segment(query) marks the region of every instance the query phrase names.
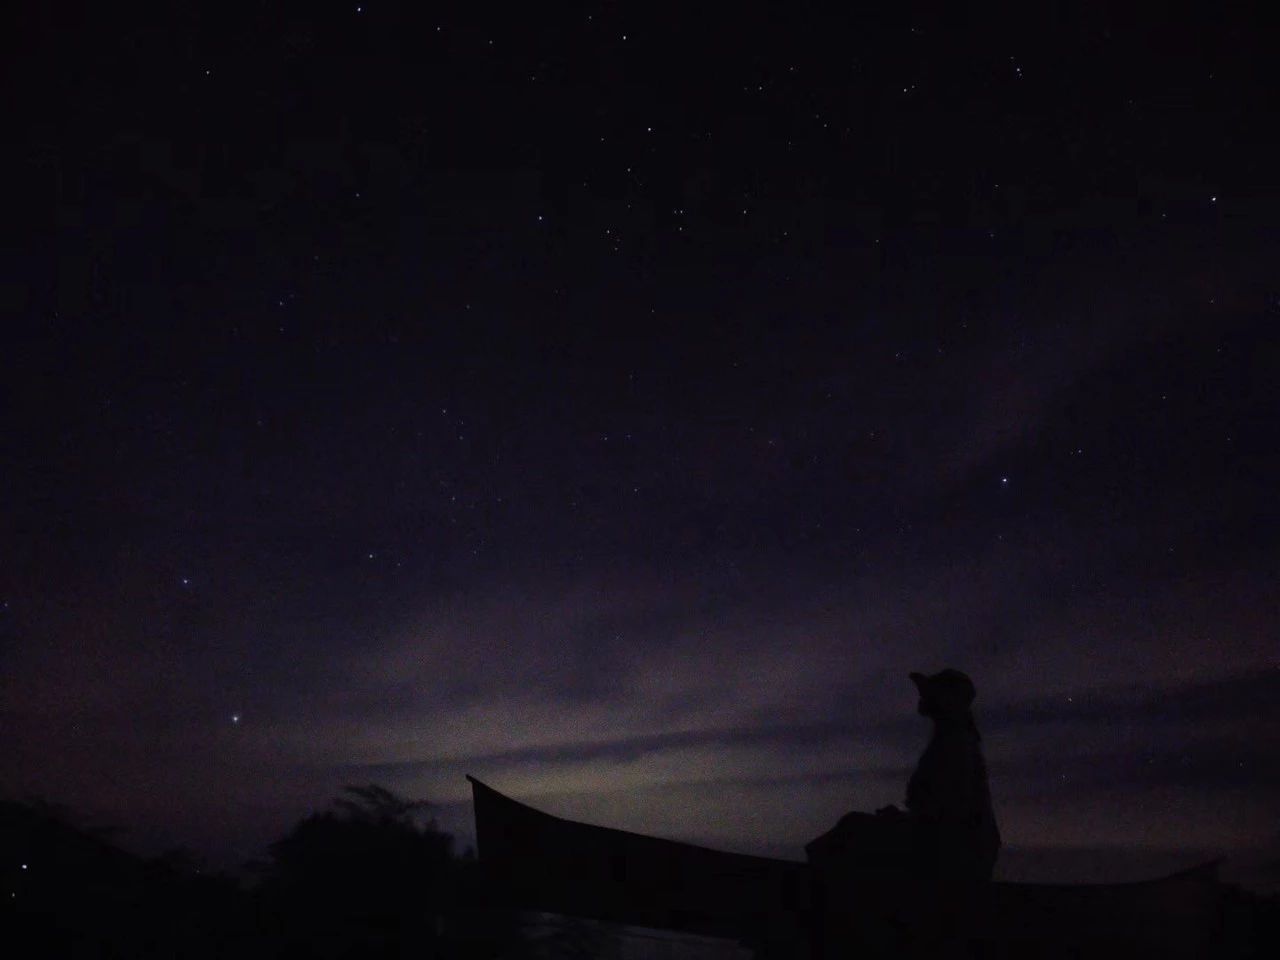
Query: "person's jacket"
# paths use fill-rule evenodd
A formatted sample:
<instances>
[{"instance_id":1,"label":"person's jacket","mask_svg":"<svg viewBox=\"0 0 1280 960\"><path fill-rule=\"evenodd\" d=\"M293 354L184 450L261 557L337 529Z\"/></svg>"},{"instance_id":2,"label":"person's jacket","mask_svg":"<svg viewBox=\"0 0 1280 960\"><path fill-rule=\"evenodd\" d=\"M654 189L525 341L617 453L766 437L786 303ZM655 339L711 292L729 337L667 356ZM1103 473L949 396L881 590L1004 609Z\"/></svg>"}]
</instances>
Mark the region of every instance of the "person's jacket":
<instances>
[{"instance_id":1,"label":"person's jacket","mask_svg":"<svg viewBox=\"0 0 1280 960\"><path fill-rule=\"evenodd\" d=\"M987 772L980 748L980 738L971 717L960 721L936 723L934 734L908 783L906 801L907 810L936 840L942 868L951 868L966 875L990 879L1002 843L993 809Z\"/></svg>"}]
</instances>

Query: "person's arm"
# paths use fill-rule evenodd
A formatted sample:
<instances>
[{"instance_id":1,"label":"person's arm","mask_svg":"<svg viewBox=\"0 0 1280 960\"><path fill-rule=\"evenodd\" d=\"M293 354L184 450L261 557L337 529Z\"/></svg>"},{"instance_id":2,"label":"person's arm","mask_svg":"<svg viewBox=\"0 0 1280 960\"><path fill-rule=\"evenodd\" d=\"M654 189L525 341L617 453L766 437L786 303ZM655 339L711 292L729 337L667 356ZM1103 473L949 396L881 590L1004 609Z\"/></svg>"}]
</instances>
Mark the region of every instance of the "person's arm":
<instances>
[{"instance_id":1,"label":"person's arm","mask_svg":"<svg viewBox=\"0 0 1280 960\"><path fill-rule=\"evenodd\" d=\"M974 820L976 805L977 770L962 743L948 744L936 743L927 751L908 786L907 807L911 814L923 822L967 825Z\"/></svg>"}]
</instances>

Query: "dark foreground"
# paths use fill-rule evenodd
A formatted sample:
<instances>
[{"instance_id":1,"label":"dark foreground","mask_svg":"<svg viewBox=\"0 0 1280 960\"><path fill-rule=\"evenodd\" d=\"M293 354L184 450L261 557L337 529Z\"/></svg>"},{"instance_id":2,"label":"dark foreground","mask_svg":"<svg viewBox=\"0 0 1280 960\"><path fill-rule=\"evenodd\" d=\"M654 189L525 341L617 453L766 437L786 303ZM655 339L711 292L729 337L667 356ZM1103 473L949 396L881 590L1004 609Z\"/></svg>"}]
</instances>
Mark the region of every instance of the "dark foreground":
<instances>
[{"instance_id":1,"label":"dark foreground","mask_svg":"<svg viewBox=\"0 0 1280 960\"><path fill-rule=\"evenodd\" d=\"M792 939L734 945L733 938L665 940L656 931L625 940L611 934L620 928L588 922L531 926L510 897L503 897L472 855L455 855L449 836L415 823L413 806L377 788L362 788L331 812L310 816L274 846L250 885L204 871L181 853L150 861L131 855L93 831L69 824L66 817L36 805L0 802L0 877L4 885L0 910L0 955L8 957L372 958L586 956L722 956L735 955L808 956L813 944ZM1280 901L1223 884L1218 927L1203 955L1240 960L1280 955ZM1024 940L1016 956L1084 956L1068 949ZM974 951L990 957L1001 955L989 948Z\"/></svg>"}]
</instances>

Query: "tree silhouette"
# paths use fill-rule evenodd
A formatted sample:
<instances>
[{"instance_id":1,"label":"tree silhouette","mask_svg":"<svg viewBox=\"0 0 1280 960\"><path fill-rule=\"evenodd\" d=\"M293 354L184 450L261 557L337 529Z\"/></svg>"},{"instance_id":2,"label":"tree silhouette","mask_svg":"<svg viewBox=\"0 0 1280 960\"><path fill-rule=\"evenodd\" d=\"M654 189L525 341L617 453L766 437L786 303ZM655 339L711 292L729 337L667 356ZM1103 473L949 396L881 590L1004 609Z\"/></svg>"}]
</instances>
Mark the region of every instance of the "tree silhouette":
<instances>
[{"instance_id":1,"label":"tree silhouette","mask_svg":"<svg viewBox=\"0 0 1280 960\"><path fill-rule=\"evenodd\" d=\"M343 792L351 796L336 798L332 804L347 813L350 819L359 821L400 825L413 823L416 815L430 808L430 803L425 800L408 800L387 789L375 784L364 786L344 785ZM429 829L435 829L435 820L428 824Z\"/></svg>"},{"instance_id":2,"label":"tree silhouette","mask_svg":"<svg viewBox=\"0 0 1280 960\"><path fill-rule=\"evenodd\" d=\"M265 867L261 898L266 926L283 956L324 958L476 955L483 952L474 933L489 926L476 918L485 911L474 859L453 856L453 838L424 816L431 806L427 801L406 799L380 785L346 786L327 811L311 814L270 847L271 860Z\"/></svg>"},{"instance_id":3,"label":"tree silhouette","mask_svg":"<svg viewBox=\"0 0 1280 960\"><path fill-rule=\"evenodd\" d=\"M346 888L358 877L361 889L388 886L386 880L403 880L416 889L439 875L452 858L452 837L439 830L434 819L419 827L415 817L431 806L426 800L407 800L380 786L344 786L345 795L333 800L335 810L309 815L270 848L272 862L267 871L279 882L309 886L321 883Z\"/></svg>"}]
</instances>

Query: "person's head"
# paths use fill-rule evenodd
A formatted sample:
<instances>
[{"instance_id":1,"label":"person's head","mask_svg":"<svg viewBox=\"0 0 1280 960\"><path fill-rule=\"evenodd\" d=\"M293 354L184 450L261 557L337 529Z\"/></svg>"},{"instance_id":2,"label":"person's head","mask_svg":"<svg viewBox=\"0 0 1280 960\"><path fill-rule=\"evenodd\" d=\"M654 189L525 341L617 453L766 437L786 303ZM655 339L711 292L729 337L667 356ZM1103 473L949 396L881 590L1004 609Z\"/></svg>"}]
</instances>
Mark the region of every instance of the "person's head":
<instances>
[{"instance_id":1,"label":"person's head","mask_svg":"<svg viewBox=\"0 0 1280 960\"><path fill-rule=\"evenodd\" d=\"M913 672L908 676L916 684L919 694L918 713L935 719L959 719L969 716L970 708L976 696L976 689L968 676L957 670L948 668L932 675Z\"/></svg>"}]
</instances>

